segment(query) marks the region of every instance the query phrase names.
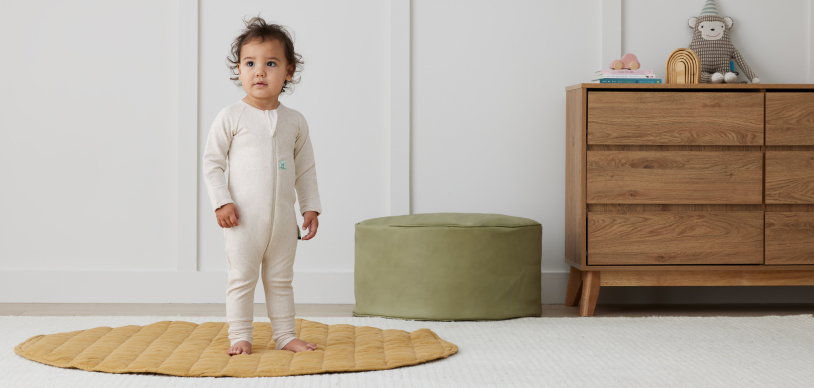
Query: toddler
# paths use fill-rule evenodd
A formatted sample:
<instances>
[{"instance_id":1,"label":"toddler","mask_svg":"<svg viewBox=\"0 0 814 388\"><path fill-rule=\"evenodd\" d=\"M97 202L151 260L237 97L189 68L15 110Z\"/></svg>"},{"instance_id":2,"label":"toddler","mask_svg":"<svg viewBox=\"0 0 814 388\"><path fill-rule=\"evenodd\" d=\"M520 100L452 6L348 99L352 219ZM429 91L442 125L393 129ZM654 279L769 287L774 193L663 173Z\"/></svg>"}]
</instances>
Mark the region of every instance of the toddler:
<instances>
[{"instance_id":1,"label":"toddler","mask_svg":"<svg viewBox=\"0 0 814 388\"><path fill-rule=\"evenodd\" d=\"M302 64L287 31L279 25L266 23L262 18L256 17L246 22L246 29L232 43L231 69L236 69L239 81L247 95L242 99L223 108L216 117L209 132L203 157L203 173L209 197L219 226L224 228L224 238L227 257L228 281L226 293L226 316L229 327L228 334L231 345L227 354L251 354L253 327L253 297L259 274L262 278L275 348L296 352L316 350L316 344L295 338L295 313L292 284L294 259L298 239L309 240L315 236L318 226L318 215L322 212L318 191L314 157L307 123L302 114L281 104L278 99ZM308 229L308 234L301 238L294 208L295 190L304 220L302 230ZM229 160L229 180L225 180L227 156Z\"/></svg>"}]
</instances>

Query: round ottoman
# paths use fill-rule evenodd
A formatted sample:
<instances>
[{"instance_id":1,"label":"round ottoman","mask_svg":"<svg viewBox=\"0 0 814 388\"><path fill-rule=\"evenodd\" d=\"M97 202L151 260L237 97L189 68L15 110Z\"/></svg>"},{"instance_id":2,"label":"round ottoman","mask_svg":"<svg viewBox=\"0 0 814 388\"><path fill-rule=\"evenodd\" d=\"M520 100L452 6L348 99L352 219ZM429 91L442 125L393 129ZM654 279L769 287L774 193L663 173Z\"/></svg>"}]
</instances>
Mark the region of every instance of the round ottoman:
<instances>
[{"instance_id":1,"label":"round ottoman","mask_svg":"<svg viewBox=\"0 0 814 388\"><path fill-rule=\"evenodd\" d=\"M541 270L542 224L530 219L497 214L459 213L427 213L369 219L355 224L355 269L354 276L356 305L353 311L354 316L376 316L422 320L488 320L535 316L541 316Z\"/></svg>"}]
</instances>

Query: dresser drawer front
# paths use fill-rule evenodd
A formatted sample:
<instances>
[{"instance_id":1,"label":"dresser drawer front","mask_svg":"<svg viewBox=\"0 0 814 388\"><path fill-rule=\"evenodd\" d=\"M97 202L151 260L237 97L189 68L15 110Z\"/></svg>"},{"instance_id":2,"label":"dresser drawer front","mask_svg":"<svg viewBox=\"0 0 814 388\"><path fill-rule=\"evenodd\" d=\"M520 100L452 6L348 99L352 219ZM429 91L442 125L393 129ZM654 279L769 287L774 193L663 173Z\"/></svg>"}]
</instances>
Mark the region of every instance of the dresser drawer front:
<instances>
[{"instance_id":1,"label":"dresser drawer front","mask_svg":"<svg viewBox=\"0 0 814 388\"><path fill-rule=\"evenodd\" d=\"M763 157L761 152L721 151L587 151L587 203L631 204L762 204Z\"/></svg>"},{"instance_id":2,"label":"dresser drawer front","mask_svg":"<svg viewBox=\"0 0 814 388\"><path fill-rule=\"evenodd\" d=\"M763 212L603 212L588 214L587 265L691 265L714 264L762 264L764 247Z\"/></svg>"},{"instance_id":3,"label":"dresser drawer front","mask_svg":"<svg viewBox=\"0 0 814 388\"><path fill-rule=\"evenodd\" d=\"M766 204L814 204L814 151L766 151L766 190L765 194Z\"/></svg>"},{"instance_id":4,"label":"dresser drawer front","mask_svg":"<svg viewBox=\"0 0 814 388\"><path fill-rule=\"evenodd\" d=\"M588 95L587 144L638 145L763 145L764 110L762 93L715 92L617 92L589 91Z\"/></svg>"},{"instance_id":5,"label":"dresser drawer front","mask_svg":"<svg viewBox=\"0 0 814 388\"><path fill-rule=\"evenodd\" d=\"M814 264L814 212L765 212L765 237L766 241L765 252L765 264L772 265Z\"/></svg>"},{"instance_id":6,"label":"dresser drawer front","mask_svg":"<svg viewBox=\"0 0 814 388\"><path fill-rule=\"evenodd\" d=\"M766 93L766 145L814 145L814 93Z\"/></svg>"}]
</instances>

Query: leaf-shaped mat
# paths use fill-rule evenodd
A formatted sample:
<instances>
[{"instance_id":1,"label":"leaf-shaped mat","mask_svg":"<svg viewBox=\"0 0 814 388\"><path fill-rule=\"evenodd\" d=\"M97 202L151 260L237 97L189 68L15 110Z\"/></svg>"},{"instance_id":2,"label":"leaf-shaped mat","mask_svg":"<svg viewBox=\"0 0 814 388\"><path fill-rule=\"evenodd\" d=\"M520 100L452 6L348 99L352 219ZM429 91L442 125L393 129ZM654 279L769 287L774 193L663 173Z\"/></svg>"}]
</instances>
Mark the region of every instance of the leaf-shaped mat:
<instances>
[{"instance_id":1,"label":"leaf-shaped mat","mask_svg":"<svg viewBox=\"0 0 814 388\"><path fill-rule=\"evenodd\" d=\"M34 336L15 347L15 353L31 360L58 367L115 373L155 373L180 376L208 376L257 377L390 369L447 357L459 351L457 346L442 339L431 330L424 328L411 332L345 324L328 325L317 322L295 318L296 337L319 345L316 350L295 353L287 350L275 350L270 322L254 322L252 355L229 355L228 322L208 322L199 324L183 321L162 321L144 326L132 325L113 328L107 326L69 332Z\"/></svg>"}]
</instances>

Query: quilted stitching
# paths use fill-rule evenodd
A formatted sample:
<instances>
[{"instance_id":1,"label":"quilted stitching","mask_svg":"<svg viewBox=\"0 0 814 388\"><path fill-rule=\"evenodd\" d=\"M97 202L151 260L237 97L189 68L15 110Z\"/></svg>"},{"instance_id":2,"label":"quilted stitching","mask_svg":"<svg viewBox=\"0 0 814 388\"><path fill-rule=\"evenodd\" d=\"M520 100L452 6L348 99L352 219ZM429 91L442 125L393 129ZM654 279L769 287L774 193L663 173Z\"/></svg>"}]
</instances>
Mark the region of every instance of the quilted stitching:
<instances>
[{"instance_id":1,"label":"quilted stitching","mask_svg":"<svg viewBox=\"0 0 814 388\"><path fill-rule=\"evenodd\" d=\"M155 373L180 376L200 376L263 377L389 369L447 357L458 352L458 347L425 328L409 333L405 331L344 324L328 325L317 322L296 318L295 327L298 338L318 344L317 350L297 353L276 349L269 322L254 322L254 339L251 355L229 355L228 322L208 322L199 324L183 321L163 321L144 326L101 327L70 332L34 336L14 347L16 353L31 360L58 367L115 373Z\"/></svg>"}]
</instances>

